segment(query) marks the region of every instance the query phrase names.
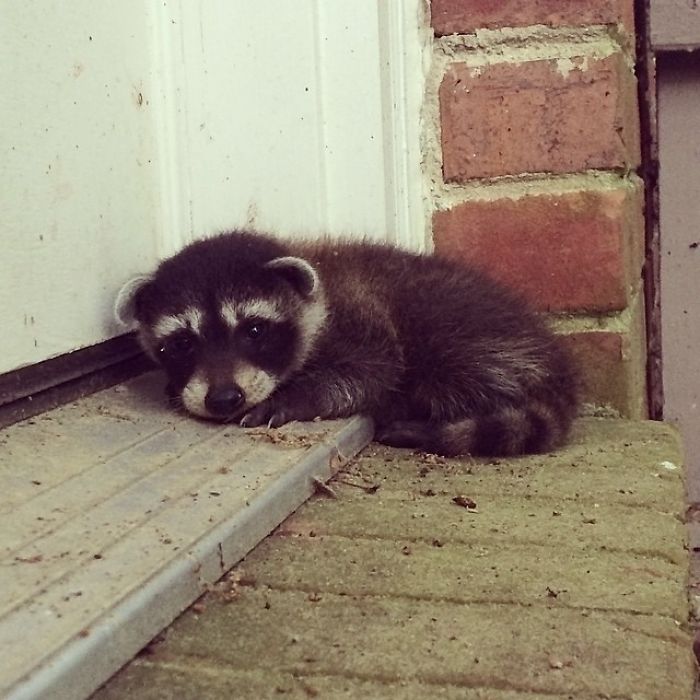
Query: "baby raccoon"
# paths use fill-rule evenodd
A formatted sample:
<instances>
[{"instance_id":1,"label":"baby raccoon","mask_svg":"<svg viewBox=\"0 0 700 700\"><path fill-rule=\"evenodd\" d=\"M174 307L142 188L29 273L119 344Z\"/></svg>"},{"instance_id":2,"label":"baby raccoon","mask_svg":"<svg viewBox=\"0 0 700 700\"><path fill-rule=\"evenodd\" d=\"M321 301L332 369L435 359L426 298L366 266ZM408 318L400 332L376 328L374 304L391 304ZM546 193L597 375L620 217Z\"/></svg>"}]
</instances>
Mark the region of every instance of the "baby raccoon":
<instances>
[{"instance_id":1,"label":"baby raccoon","mask_svg":"<svg viewBox=\"0 0 700 700\"><path fill-rule=\"evenodd\" d=\"M520 299L476 270L434 256L416 254L368 242L282 241L267 235L241 230L194 242L161 263L153 274L132 280L121 290L114 309L120 322L137 325L143 348L164 367L168 380L167 393L174 402L196 416L221 421L237 421L243 426L278 426L289 421L338 418L361 412L372 417L376 425L376 439L389 445L415 448L443 455L511 455L547 451L562 444L578 408L573 368L559 341Z\"/></svg>"}]
</instances>

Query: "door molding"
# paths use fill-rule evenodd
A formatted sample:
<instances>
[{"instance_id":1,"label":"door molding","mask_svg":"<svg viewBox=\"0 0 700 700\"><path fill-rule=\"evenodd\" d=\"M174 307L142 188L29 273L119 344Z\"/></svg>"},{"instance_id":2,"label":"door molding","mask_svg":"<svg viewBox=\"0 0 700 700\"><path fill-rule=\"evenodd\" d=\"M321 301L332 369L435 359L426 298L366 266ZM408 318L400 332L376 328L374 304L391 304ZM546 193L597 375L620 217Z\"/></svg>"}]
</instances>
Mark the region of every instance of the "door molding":
<instances>
[{"instance_id":1,"label":"door molding","mask_svg":"<svg viewBox=\"0 0 700 700\"><path fill-rule=\"evenodd\" d=\"M260 9L248 3L217 0L205 4L170 0L157 4L153 14L155 54L156 118L158 123L162 220L158 251L165 256L196 237L229 227L248 226L269 229L288 236L326 232L336 235L363 235L420 251L426 247L429 220L423 192L420 119L430 35L424 0L339 0L331 6L322 0L309 0L280 5L280 12L261 26ZM226 42L227 22L230 30L238 33ZM249 37L242 47L241 36Z\"/></svg>"},{"instance_id":2,"label":"door molding","mask_svg":"<svg viewBox=\"0 0 700 700\"><path fill-rule=\"evenodd\" d=\"M165 257L175 252L191 239L193 233L192 210L192 190L189 163L191 157L188 134L188 95L186 78L184 46L189 37L184 19L182 0L162 0L149 6L152 14L151 19L153 30L153 83L156 93L152 99L158 138L158 170L161 211L161 225L156 247L160 257Z\"/></svg>"},{"instance_id":3,"label":"door molding","mask_svg":"<svg viewBox=\"0 0 700 700\"><path fill-rule=\"evenodd\" d=\"M430 240L430 208L427 203L422 166L421 115L429 68L428 59L433 55L429 44L433 35L429 28L428 10L423 0L380 0L378 4L380 33L384 40L381 45L384 88L384 120L388 221L394 224L395 238L392 242L406 248L424 251Z\"/></svg>"}]
</instances>

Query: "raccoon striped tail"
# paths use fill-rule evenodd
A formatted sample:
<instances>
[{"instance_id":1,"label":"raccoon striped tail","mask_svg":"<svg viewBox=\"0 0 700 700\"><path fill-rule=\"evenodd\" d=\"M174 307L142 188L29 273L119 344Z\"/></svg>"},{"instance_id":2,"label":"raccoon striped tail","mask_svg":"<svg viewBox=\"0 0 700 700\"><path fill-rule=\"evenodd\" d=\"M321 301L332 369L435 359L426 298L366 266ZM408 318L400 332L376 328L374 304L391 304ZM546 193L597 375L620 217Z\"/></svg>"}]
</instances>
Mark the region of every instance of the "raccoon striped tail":
<instances>
[{"instance_id":1,"label":"raccoon striped tail","mask_svg":"<svg viewBox=\"0 0 700 700\"><path fill-rule=\"evenodd\" d=\"M555 410L549 405L537 402L523 407L506 407L487 415L466 418L444 423L435 423L416 421L396 421L378 429L376 437L377 441L391 446L417 448L423 451L449 457L461 455L488 456L512 456L550 451L558 447L565 441L571 424L572 416Z\"/></svg>"}]
</instances>

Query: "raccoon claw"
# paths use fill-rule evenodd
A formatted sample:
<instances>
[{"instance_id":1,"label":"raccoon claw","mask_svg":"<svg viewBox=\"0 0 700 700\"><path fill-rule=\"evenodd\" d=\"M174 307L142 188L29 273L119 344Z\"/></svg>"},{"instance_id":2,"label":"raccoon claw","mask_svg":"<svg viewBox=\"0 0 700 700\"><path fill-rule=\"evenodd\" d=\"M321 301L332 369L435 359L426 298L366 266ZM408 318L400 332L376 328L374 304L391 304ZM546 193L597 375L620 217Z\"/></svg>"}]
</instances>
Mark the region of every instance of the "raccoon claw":
<instances>
[{"instance_id":1,"label":"raccoon claw","mask_svg":"<svg viewBox=\"0 0 700 700\"><path fill-rule=\"evenodd\" d=\"M269 419L267 415L267 411L264 406L259 405L244 415L240 422L240 427L247 428L258 427L265 424Z\"/></svg>"},{"instance_id":2,"label":"raccoon claw","mask_svg":"<svg viewBox=\"0 0 700 700\"><path fill-rule=\"evenodd\" d=\"M244 415L240 422L241 427L246 428L258 427L264 425L268 428L276 428L290 421L291 420L284 411L275 410L273 406L266 402L263 402Z\"/></svg>"}]
</instances>

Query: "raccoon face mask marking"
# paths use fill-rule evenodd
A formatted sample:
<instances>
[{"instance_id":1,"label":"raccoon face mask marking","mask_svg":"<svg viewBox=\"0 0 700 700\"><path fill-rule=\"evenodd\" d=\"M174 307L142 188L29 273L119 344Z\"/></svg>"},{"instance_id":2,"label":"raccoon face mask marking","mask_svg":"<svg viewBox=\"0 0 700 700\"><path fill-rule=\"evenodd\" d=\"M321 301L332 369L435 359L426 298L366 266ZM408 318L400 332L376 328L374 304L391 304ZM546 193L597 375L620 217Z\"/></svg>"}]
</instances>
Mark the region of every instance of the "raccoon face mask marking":
<instances>
[{"instance_id":1,"label":"raccoon face mask marking","mask_svg":"<svg viewBox=\"0 0 700 700\"><path fill-rule=\"evenodd\" d=\"M190 381L196 369L198 348L197 347L197 337L189 331L182 329L167 337L158 345L154 353L152 347L147 348L152 357L164 368L168 379L167 394L174 405L182 405L184 401L181 393L183 387Z\"/></svg>"},{"instance_id":2,"label":"raccoon face mask marking","mask_svg":"<svg viewBox=\"0 0 700 700\"><path fill-rule=\"evenodd\" d=\"M241 322L247 319L262 319L266 321L282 321L284 317L279 310L276 304L271 301L264 299L237 301L232 299L225 301L221 304L220 313L221 318L226 322L231 329L235 329Z\"/></svg>"},{"instance_id":3,"label":"raccoon face mask marking","mask_svg":"<svg viewBox=\"0 0 700 700\"><path fill-rule=\"evenodd\" d=\"M189 330L198 335L200 334L203 320L203 315L201 311L195 307L189 307L180 313L171 315L163 315L153 324L152 332L156 339L163 340L168 336L182 330Z\"/></svg>"},{"instance_id":4,"label":"raccoon face mask marking","mask_svg":"<svg viewBox=\"0 0 700 700\"><path fill-rule=\"evenodd\" d=\"M206 320L203 335L199 336L188 329L181 329L167 336L158 346L156 358L164 368L169 378L169 393L175 402L197 416L228 421L266 398L277 388L290 360L290 349L297 345L293 328L288 323L271 321L258 317L241 318L234 329L223 323L212 324Z\"/></svg>"},{"instance_id":5,"label":"raccoon face mask marking","mask_svg":"<svg viewBox=\"0 0 700 700\"><path fill-rule=\"evenodd\" d=\"M115 305L115 316L126 325L137 325L142 346L165 370L168 380L167 393L173 403L200 417L228 421L268 398L286 377L303 364L326 316L319 276L313 266L301 257L279 255L252 267L244 260L240 263L229 255L218 255L200 268L193 259L186 267L177 265L180 255L165 261L154 274L139 276L123 286Z\"/></svg>"}]
</instances>

